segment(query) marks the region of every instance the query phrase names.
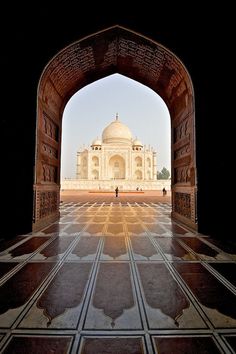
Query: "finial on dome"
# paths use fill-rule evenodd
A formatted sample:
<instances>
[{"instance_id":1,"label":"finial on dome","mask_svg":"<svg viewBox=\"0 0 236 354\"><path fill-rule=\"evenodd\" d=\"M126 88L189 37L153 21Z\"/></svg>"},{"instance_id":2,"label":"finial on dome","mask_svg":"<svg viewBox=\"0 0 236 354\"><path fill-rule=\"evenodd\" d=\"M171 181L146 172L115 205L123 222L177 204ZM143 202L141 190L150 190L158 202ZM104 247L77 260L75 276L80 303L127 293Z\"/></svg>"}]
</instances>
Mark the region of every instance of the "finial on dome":
<instances>
[{"instance_id":1,"label":"finial on dome","mask_svg":"<svg viewBox=\"0 0 236 354\"><path fill-rule=\"evenodd\" d=\"M116 113L116 121L118 121L118 113Z\"/></svg>"}]
</instances>

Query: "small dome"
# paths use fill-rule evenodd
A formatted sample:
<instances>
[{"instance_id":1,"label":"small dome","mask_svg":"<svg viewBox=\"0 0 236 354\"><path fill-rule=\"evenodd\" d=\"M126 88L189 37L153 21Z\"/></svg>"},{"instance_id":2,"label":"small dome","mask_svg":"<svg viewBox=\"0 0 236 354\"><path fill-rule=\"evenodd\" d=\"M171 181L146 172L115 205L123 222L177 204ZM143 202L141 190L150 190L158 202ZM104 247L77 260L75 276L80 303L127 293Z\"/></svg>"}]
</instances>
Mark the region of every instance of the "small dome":
<instances>
[{"instance_id":1,"label":"small dome","mask_svg":"<svg viewBox=\"0 0 236 354\"><path fill-rule=\"evenodd\" d=\"M102 143L100 139L96 139L92 142L91 146L101 146Z\"/></svg>"},{"instance_id":2,"label":"small dome","mask_svg":"<svg viewBox=\"0 0 236 354\"><path fill-rule=\"evenodd\" d=\"M131 144L132 139L132 135L129 128L118 120L118 116L117 114L116 119L116 120L111 123L103 130L102 137L102 141L105 143L122 143Z\"/></svg>"},{"instance_id":3,"label":"small dome","mask_svg":"<svg viewBox=\"0 0 236 354\"><path fill-rule=\"evenodd\" d=\"M141 140L135 139L133 142L133 146L136 146L143 147L143 144L139 141Z\"/></svg>"}]
</instances>

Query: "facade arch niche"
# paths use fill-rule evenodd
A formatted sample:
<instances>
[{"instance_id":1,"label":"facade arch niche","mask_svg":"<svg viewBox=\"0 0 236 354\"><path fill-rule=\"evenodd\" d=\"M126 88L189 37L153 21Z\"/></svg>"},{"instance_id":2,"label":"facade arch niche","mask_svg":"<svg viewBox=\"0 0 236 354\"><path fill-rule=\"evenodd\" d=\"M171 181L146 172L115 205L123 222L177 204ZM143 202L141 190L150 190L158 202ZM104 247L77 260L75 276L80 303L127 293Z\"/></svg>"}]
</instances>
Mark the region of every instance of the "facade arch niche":
<instances>
[{"instance_id":1,"label":"facade arch niche","mask_svg":"<svg viewBox=\"0 0 236 354\"><path fill-rule=\"evenodd\" d=\"M136 168L137 167L142 167L142 158L139 156L138 155L135 159Z\"/></svg>"},{"instance_id":2,"label":"facade arch niche","mask_svg":"<svg viewBox=\"0 0 236 354\"><path fill-rule=\"evenodd\" d=\"M115 155L111 157L109 161L109 169L108 173L109 179L125 179L125 161L123 157L119 155Z\"/></svg>"},{"instance_id":3,"label":"facade arch niche","mask_svg":"<svg viewBox=\"0 0 236 354\"><path fill-rule=\"evenodd\" d=\"M99 179L99 174L98 170L94 169L92 172L92 179Z\"/></svg>"},{"instance_id":4,"label":"facade arch niche","mask_svg":"<svg viewBox=\"0 0 236 354\"><path fill-rule=\"evenodd\" d=\"M69 45L54 56L44 69L39 82L37 97L36 147L35 164L33 220L33 230L39 229L59 218L60 186L61 140L62 118L65 105L73 94L85 86L97 80L116 73L126 76L143 84L150 88L162 97L169 109L171 120L172 187L172 217L197 230L197 197L195 146L195 114L194 93L191 78L185 66L177 56L161 44L135 32L117 25L88 36ZM47 177L46 170L50 170L50 182Z\"/></svg>"},{"instance_id":5,"label":"facade arch niche","mask_svg":"<svg viewBox=\"0 0 236 354\"><path fill-rule=\"evenodd\" d=\"M142 178L142 171L138 170L135 171L135 176L137 180L141 180Z\"/></svg>"},{"instance_id":6,"label":"facade arch niche","mask_svg":"<svg viewBox=\"0 0 236 354\"><path fill-rule=\"evenodd\" d=\"M147 160L147 165L150 169L151 165L151 161L150 158L147 158L146 162Z\"/></svg>"},{"instance_id":7,"label":"facade arch niche","mask_svg":"<svg viewBox=\"0 0 236 354\"><path fill-rule=\"evenodd\" d=\"M99 166L99 158L97 156L93 156L92 159L93 166Z\"/></svg>"}]
</instances>

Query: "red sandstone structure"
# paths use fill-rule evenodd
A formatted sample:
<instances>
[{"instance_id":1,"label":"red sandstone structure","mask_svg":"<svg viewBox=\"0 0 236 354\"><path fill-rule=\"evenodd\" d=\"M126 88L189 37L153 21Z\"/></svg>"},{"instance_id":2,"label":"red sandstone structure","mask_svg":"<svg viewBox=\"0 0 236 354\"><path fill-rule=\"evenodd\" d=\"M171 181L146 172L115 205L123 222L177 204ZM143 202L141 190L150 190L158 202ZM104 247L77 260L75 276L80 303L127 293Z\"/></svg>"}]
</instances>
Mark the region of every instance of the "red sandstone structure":
<instances>
[{"instance_id":1,"label":"red sandstone structure","mask_svg":"<svg viewBox=\"0 0 236 354\"><path fill-rule=\"evenodd\" d=\"M55 220L59 218L60 162L62 115L65 105L72 95L84 86L113 73L119 73L129 77L151 88L161 96L167 105L171 115L172 153L172 217L197 230L196 192L197 194L196 180L195 141L194 121L195 117L194 96L192 82L189 74L183 63L169 50L160 44L139 34L119 26L115 26L93 34L70 45L57 54L48 64L42 74L38 89L37 122L37 146L34 191L34 214L33 229L37 230Z\"/></svg>"}]
</instances>

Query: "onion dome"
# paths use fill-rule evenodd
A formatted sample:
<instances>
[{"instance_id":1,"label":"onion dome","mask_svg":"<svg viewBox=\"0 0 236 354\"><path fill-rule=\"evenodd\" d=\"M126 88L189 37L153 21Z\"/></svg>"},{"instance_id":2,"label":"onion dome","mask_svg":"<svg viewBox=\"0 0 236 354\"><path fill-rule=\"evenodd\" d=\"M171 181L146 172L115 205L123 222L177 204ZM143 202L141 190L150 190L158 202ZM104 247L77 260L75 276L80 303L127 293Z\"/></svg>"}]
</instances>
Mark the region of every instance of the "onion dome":
<instances>
[{"instance_id":1,"label":"onion dome","mask_svg":"<svg viewBox=\"0 0 236 354\"><path fill-rule=\"evenodd\" d=\"M112 122L103 130L102 137L102 142L107 144L112 143L132 144L132 135L129 128L124 124L120 122L118 118L118 113L116 116L116 120Z\"/></svg>"},{"instance_id":2,"label":"onion dome","mask_svg":"<svg viewBox=\"0 0 236 354\"><path fill-rule=\"evenodd\" d=\"M143 147L143 144L139 141L141 140L135 139L133 142L133 146L136 147Z\"/></svg>"},{"instance_id":3,"label":"onion dome","mask_svg":"<svg viewBox=\"0 0 236 354\"><path fill-rule=\"evenodd\" d=\"M97 139L94 140L91 145L92 147L95 146L101 146L102 143L101 140L97 138Z\"/></svg>"}]
</instances>

